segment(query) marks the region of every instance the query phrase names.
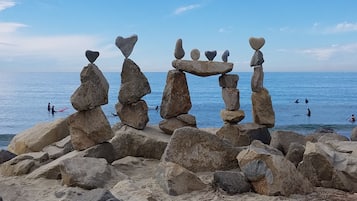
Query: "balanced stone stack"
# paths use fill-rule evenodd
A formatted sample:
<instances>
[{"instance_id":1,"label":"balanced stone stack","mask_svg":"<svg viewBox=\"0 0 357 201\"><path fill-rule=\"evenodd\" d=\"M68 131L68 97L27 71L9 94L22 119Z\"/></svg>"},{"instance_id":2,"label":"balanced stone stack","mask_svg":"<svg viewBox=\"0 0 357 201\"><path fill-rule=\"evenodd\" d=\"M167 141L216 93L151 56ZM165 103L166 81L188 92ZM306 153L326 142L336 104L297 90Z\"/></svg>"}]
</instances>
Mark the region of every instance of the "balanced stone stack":
<instances>
[{"instance_id":1,"label":"balanced stone stack","mask_svg":"<svg viewBox=\"0 0 357 201\"><path fill-rule=\"evenodd\" d=\"M164 119L159 124L159 128L167 134L172 134L176 128L180 128L185 126L189 126L196 127L196 120L194 116L189 114L188 113L192 106L188 87L186 78L186 74L182 71L176 69L174 70L170 70L167 75L166 84L164 89L163 94L162 100L160 108L160 116ZM185 54L185 52L182 46L182 41L180 38L176 43L174 54L175 58L179 60L183 58Z\"/></svg>"},{"instance_id":2,"label":"balanced stone stack","mask_svg":"<svg viewBox=\"0 0 357 201\"><path fill-rule=\"evenodd\" d=\"M263 87L263 83L264 75L262 64L264 63L263 55L260 50L265 43L265 38L259 38L251 37L249 40L250 46L256 51L252 57L251 61L250 66L254 68L254 72L251 81L252 97L251 95L253 111L253 116L254 122L261 125L265 125L266 127L270 128L274 127L275 123L275 114L272 105L271 97L268 90Z\"/></svg>"},{"instance_id":3,"label":"balanced stone stack","mask_svg":"<svg viewBox=\"0 0 357 201\"><path fill-rule=\"evenodd\" d=\"M244 111L240 110L239 111L240 106L240 102L239 91L236 87L237 87L238 79L239 79L238 75L232 75L224 74L219 77L219 84L221 88L222 86L222 97L224 101L225 105L225 109L221 111L221 117L225 123L232 124L236 124L242 120L244 119L245 115Z\"/></svg>"},{"instance_id":4,"label":"balanced stone stack","mask_svg":"<svg viewBox=\"0 0 357 201\"><path fill-rule=\"evenodd\" d=\"M127 38L124 38L120 36L116 38L116 45L121 51L125 57L121 73L121 86L119 91L118 102L115 107L118 115L122 123L131 127L141 130L145 128L149 120L148 113L148 107L146 103L142 98L144 95L151 93L151 89L148 81L144 74L141 71L139 67L135 62L128 58L130 55L138 38L137 35L133 35Z\"/></svg>"},{"instance_id":5,"label":"balanced stone stack","mask_svg":"<svg viewBox=\"0 0 357 201\"><path fill-rule=\"evenodd\" d=\"M172 65L175 69L168 72L166 83L162 99L160 114L164 120L160 122L159 126L161 130L168 134L172 134L174 130L185 126L196 127L196 120L194 116L189 114L188 113L192 106L188 87L185 72L199 76L204 77L213 75L224 74L231 71L233 68L233 63L226 62L230 52L227 50L223 53L222 58L223 62L217 62L213 61L218 51L206 51L205 55L208 61L199 61L200 55L200 51L197 49L193 49L190 54L192 60L182 60L185 54L185 52L182 46L182 39L178 39L176 43L174 54L176 60L172 61Z\"/></svg>"},{"instance_id":6,"label":"balanced stone stack","mask_svg":"<svg viewBox=\"0 0 357 201\"><path fill-rule=\"evenodd\" d=\"M103 142L107 141L113 137L113 133L110 124L100 106L108 103L108 95L109 85L106 79L98 67L93 63L99 55L99 52L87 50L86 52L86 56L90 63L82 70L80 75L81 79L81 84L77 90L72 94L71 99L72 106L77 110L77 112L68 117L69 130L72 144L74 149L79 150L83 150Z\"/></svg>"}]
</instances>

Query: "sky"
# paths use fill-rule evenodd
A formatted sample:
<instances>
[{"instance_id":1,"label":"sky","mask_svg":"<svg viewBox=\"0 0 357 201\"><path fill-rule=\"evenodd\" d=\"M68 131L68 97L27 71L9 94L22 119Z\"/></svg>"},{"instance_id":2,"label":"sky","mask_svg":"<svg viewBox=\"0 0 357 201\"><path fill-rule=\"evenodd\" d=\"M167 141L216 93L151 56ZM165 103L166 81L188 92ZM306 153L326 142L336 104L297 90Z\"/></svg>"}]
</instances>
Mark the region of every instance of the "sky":
<instances>
[{"instance_id":1,"label":"sky","mask_svg":"<svg viewBox=\"0 0 357 201\"><path fill-rule=\"evenodd\" d=\"M103 72L120 72L125 58L115 44L115 39L120 36L125 38L137 34L138 40L130 57L140 68L144 72L166 72L173 69L171 62L175 59L174 52L176 41L181 38L186 55L183 59L190 60L190 51L196 48L201 52L200 60L207 60L203 52L217 50L217 55L214 61L221 61L221 54L227 49L230 53L228 61L234 63L233 72L248 72L252 70L249 64L254 51L249 44L249 37L263 37L266 42L261 49L265 60L263 67L265 72L357 72L357 0L339 0L273 0L269 1L257 0L113 0L0 0L0 72L79 72L89 63L85 56L85 50L99 51L100 55L95 63Z\"/></svg>"}]
</instances>

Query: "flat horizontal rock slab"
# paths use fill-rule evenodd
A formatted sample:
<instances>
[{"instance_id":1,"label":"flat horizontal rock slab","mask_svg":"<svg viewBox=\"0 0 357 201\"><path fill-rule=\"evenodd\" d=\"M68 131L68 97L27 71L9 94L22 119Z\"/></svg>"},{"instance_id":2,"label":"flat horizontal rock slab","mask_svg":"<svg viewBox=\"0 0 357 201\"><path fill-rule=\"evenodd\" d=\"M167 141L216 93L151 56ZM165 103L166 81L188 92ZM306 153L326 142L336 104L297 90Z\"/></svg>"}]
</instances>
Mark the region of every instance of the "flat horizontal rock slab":
<instances>
[{"instance_id":1,"label":"flat horizontal rock slab","mask_svg":"<svg viewBox=\"0 0 357 201\"><path fill-rule=\"evenodd\" d=\"M184 60L176 60L172 61L172 66L179 70L180 70L199 76L204 76L202 77L208 76L222 74L232 71L233 67L233 63L224 62L204 61Z\"/></svg>"}]
</instances>

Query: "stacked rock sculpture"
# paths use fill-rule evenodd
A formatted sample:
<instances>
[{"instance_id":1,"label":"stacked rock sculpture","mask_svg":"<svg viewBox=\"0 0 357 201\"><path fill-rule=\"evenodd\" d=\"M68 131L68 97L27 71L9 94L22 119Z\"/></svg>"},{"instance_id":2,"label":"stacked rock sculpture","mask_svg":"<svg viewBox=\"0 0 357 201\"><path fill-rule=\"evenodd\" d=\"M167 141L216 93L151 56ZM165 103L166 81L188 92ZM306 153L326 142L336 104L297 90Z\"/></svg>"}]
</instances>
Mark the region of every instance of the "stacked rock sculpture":
<instances>
[{"instance_id":1,"label":"stacked rock sculpture","mask_svg":"<svg viewBox=\"0 0 357 201\"><path fill-rule=\"evenodd\" d=\"M233 63L227 62L229 54L228 49L223 53L222 58L223 62L219 62L213 61L218 51L206 51L205 55L209 61L200 61L200 51L197 49L192 49L190 55L192 60L183 60L185 52L182 46L182 39L178 39L176 43L174 54L176 60L172 61L172 65L175 69L168 72L166 83L162 98L160 114L163 119L159 124L160 129L168 134L172 134L175 129L186 126L196 127L196 118L188 113L192 106L185 73L189 73L203 77L221 74L222 76L233 69ZM238 96L233 100L227 100L230 110L239 110L239 91L235 88L238 80L238 76L228 76L223 78L222 79L222 83L228 90L224 89L227 99L230 96ZM238 122L235 118L232 122ZM227 86L223 84L230 82ZM234 95L227 95L232 92ZM234 80L236 81L234 86ZM243 117L244 119L244 112Z\"/></svg>"},{"instance_id":2,"label":"stacked rock sculpture","mask_svg":"<svg viewBox=\"0 0 357 201\"><path fill-rule=\"evenodd\" d=\"M254 122L258 124L267 126L269 128L274 127L275 123L275 114L273 109L272 104L271 98L268 90L264 88L263 84L264 74L262 65L264 62L263 54L260 50L265 44L265 38L258 38L252 37L248 40L250 45L255 51L252 57L250 65L254 70L251 81L252 97L251 95L253 111L253 116Z\"/></svg>"},{"instance_id":3,"label":"stacked rock sculpture","mask_svg":"<svg viewBox=\"0 0 357 201\"><path fill-rule=\"evenodd\" d=\"M224 74L219 77L219 84L221 88L222 86L222 97L224 101L225 105L225 109L221 111L221 117L225 123L233 124L237 124L239 122L244 119L245 115L243 110L239 110L240 106L240 96L239 91L236 87L239 79L238 75L234 74Z\"/></svg>"},{"instance_id":4,"label":"stacked rock sculpture","mask_svg":"<svg viewBox=\"0 0 357 201\"><path fill-rule=\"evenodd\" d=\"M83 150L100 143L107 141L113 137L113 133L110 124L100 106L108 103L108 95L109 85L101 70L93 63L99 55L99 52L87 50L85 54L90 63L82 69L80 76L81 84L71 96L71 104L77 111L68 118L69 129L73 146L77 150Z\"/></svg>"},{"instance_id":5,"label":"stacked rock sculpture","mask_svg":"<svg viewBox=\"0 0 357 201\"><path fill-rule=\"evenodd\" d=\"M222 139L226 140L233 144L237 146L246 145L246 140L240 134L240 128L237 124L245 118L245 114L243 110L240 110L240 93L237 87L239 76L236 74L224 74L219 77L219 84L222 89L222 97L225 104L225 109L221 110L220 114L223 121L224 121L224 125L216 132L216 135Z\"/></svg>"},{"instance_id":6,"label":"stacked rock sculpture","mask_svg":"<svg viewBox=\"0 0 357 201\"><path fill-rule=\"evenodd\" d=\"M127 38L124 38L120 36L117 37L115 43L120 50L123 54L125 58L123 64L121 74L121 84L118 97L118 102L115 107L118 115L122 123L131 127L141 130L145 128L149 120L148 113L148 107L146 103L142 98L144 95L151 93L151 89L148 81L144 74L141 71L139 67L135 62L128 58L130 55L138 39L138 35L133 35Z\"/></svg>"},{"instance_id":7,"label":"stacked rock sculpture","mask_svg":"<svg viewBox=\"0 0 357 201\"><path fill-rule=\"evenodd\" d=\"M167 75L166 84L164 89L163 94L162 100L160 108L160 116L164 119L159 124L159 128L167 134L172 134L175 129L180 128L185 126L189 126L196 127L196 120L194 116L189 114L188 113L192 106L188 87L185 73L177 69L169 71ZM184 56L185 52L182 46L182 39L178 39L175 48L174 55L177 60L181 60ZM191 51L191 56L198 59L199 57L199 50L193 53Z\"/></svg>"}]
</instances>

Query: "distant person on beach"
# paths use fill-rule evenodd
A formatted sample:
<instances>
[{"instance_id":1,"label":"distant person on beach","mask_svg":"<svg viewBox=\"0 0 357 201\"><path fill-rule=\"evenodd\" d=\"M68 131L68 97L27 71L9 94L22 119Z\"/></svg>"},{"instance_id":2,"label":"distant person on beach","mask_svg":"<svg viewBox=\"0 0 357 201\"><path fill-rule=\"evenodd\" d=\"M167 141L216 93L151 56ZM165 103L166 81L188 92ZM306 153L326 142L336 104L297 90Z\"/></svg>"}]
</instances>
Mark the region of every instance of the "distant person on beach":
<instances>
[{"instance_id":1,"label":"distant person on beach","mask_svg":"<svg viewBox=\"0 0 357 201\"><path fill-rule=\"evenodd\" d=\"M51 110L51 106L49 102L48 104L48 112L52 111Z\"/></svg>"},{"instance_id":2,"label":"distant person on beach","mask_svg":"<svg viewBox=\"0 0 357 201\"><path fill-rule=\"evenodd\" d=\"M299 99L297 99L296 98L295 103L299 103Z\"/></svg>"},{"instance_id":3,"label":"distant person on beach","mask_svg":"<svg viewBox=\"0 0 357 201\"><path fill-rule=\"evenodd\" d=\"M53 115L56 111L55 110L55 106L53 105L51 110L52 114Z\"/></svg>"},{"instance_id":4,"label":"distant person on beach","mask_svg":"<svg viewBox=\"0 0 357 201\"><path fill-rule=\"evenodd\" d=\"M307 109L307 116L310 117L311 115L311 111L308 107Z\"/></svg>"},{"instance_id":5,"label":"distant person on beach","mask_svg":"<svg viewBox=\"0 0 357 201\"><path fill-rule=\"evenodd\" d=\"M350 120L351 122L355 122L356 120L356 118L354 114L352 114Z\"/></svg>"}]
</instances>

